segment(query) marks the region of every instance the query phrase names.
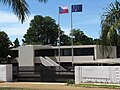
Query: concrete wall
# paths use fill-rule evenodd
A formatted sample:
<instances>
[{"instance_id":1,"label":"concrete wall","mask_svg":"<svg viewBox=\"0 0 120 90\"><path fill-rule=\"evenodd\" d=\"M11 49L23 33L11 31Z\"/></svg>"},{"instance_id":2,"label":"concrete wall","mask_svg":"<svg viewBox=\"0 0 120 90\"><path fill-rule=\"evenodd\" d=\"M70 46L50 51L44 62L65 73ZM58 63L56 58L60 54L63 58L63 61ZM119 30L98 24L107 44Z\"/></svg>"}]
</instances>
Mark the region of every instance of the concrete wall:
<instances>
[{"instance_id":1,"label":"concrete wall","mask_svg":"<svg viewBox=\"0 0 120 90\"><path fill-rule=\"evenodd\" d=\"M0 65L0 81L7 81L5 82L9 81L12 81L13 77L11 76L13 76L12 65L8 64L6 65Z\"/></svg>"},{"instance_id":2,"label":"concrete wall","mask_svg":"<svg viewBox=\"0 0 120 90\"><path fill-rule=\"evenodd\" d=\"M19 47L19 57L18 58L19 66L34 66L34 51L32 46L23 46Z\"/></svg>"},{"instance_id":3,"label":"concrete wall","mask_svg":"<svg viewBox=\"0 0 120 90\"><path fill-rule=\"evenodd\" d=\"M93 56L74 56L74 60L73 61L74 63L78 63L82 61L89 61L87 60L92 61L94 60ZM60 56L60 62L72 62L72 56ZM59 57L58 56L56 57L49 57L52 59L57 62L59 62Z\"/></svg>"},{"instance_id":4,"label":"concrete wall","mask_svg":"<svg viewBox=\"0 0 120 90\"><path fill-rule=\"evenodd\" d=\"M75 66L75 83L78 84L82 83L83 82L92 82L107 83L120 83L120 66Z\"/></svg>"},{"instance_id":5,"label":"concrete wall","mask_svg":"<svg viewBox=\"0 0 120 90\"><path fill-rule=\"evenodd\" d=\"M113 46L109 47L111 46L106 47L110 50L111 50L110 53L106 52L108 53L104 53L104 56L101 51L102 48L100 46L96 46L96 58L99 59L107 58L109 55L109 58L116 58L117 56L116 51L116 47Z\"/></svg>"},{"instance_id":6,"label":"concrete wall","mask_svg":"<svg viewBox=\"0 0 120 90\"><path fill-rule=\"evenodd\" d=\"M37 45L39 46L29 45L25 45L27 46L21 46L16 49L19 50L19 56L17 60L18 60L19 64L19 66L34 66L35 57L34 56L34 50L41 49L48 49L46 48L51 49L54 47L48 46L41 46ZM108 55L109 54L103 55L106 57L103 57L102 52L101 54L99 46L95 45L84 45L86 46L82 45L84 46L73 46L76 48L88 48L88 47L92 48L90 47L94 48L94 55L92 56L74 56L74 60L73 61L74 63L78 63L84 61L93 61L95 58L95 60L100 59L106 58ZM60 56L60 62L72 62L72 56ZM112 47L112 50L109 56L111 57L109 58L115 58L116 56L116 48L114 47ZM51 59L57 62L59 62L59 60L58 56L53 56L55 57L50 57ZM64 48L69 48L72 46L63 46L65 47L61 47ZM59 48L57 47L56 47L57 49Z\"/></svg>"}]
</instances>

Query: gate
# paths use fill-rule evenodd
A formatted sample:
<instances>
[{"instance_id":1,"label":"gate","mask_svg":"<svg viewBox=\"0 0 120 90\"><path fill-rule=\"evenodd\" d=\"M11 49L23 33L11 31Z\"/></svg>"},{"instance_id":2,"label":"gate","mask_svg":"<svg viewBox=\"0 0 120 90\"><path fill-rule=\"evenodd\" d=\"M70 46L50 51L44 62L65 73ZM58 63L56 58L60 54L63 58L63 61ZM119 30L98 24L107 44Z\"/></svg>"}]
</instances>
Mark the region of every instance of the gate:
<instances>
[{"instance_id":1,"label":"gate","mask_svg":"<svg viewBox=\"0 0 120 90\"><path fill-rule=\"evenodd\" d=\"M65 82L69 80L74 80L74 71L65 71L59 70L59 66L56 67L52 66L54 67L50 66L48 67L41 65L33 67L19 67L19 76L18 81L23 81L28 82L26 81L39 82Z\"/></svg>"}]
</instances>

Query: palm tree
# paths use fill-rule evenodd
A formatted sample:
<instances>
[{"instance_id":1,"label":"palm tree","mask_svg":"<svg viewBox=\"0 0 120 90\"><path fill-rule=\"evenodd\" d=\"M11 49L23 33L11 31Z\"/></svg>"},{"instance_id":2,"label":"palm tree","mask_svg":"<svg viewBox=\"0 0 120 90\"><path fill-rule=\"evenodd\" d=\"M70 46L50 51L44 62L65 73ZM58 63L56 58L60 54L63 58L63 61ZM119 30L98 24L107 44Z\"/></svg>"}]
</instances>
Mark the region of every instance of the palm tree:
<instances>
[{"instance_id":1,"label":"palm tree","mask_svg":"<svg viewBox=\"0 0 120 90\"><path fill-rule=\"evenodd\" d=\"M100 43L102 46L102 51L105 52L106 51L107 52L111 52L110 49L106 48L105 45L114 46L118 46L119 45L120 37L119 39L120 34L119 36L120 32L120 2L119 2L116 0L115 3L111 3L105 10L104 14L102 15L101 28L102 26L101 36L100 34L101 43Z\"/></svg>"},{"instance_id":2,"label":"palm tree","mask_svg":"<svg viewBox=\"0 0 120 90\"><path fill-rule=\"evenodd\" d=\"M7 5L12 8L12 9L14 13L18 18L21 22L22 24L24 22L26 17L30 15L30 12L28 8L29 7L26 1L27 0L0 0L0 3L4 3L2 4ZM41 2L45 2L48 0L37 0L37 1Z\"/></svg>"}]
</instances>

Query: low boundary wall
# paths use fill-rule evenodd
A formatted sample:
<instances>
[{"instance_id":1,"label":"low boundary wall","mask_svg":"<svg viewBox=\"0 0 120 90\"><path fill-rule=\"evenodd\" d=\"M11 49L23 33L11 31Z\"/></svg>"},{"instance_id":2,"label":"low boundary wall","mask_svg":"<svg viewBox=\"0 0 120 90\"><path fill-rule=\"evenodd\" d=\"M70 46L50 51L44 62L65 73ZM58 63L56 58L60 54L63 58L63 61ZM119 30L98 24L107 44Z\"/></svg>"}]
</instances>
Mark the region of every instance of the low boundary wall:
<instances>
[{"instance_id":1,"label":"low boundary wall","mask_svg":"<svg viewBox=\"0 0 120 90\"><path fill-rule=\"evenodd\" d=\"M7 64L5 65L0 65L0 81L13 81L13 75L12 77L13 73L12 68L12 64Z\"/></svg>"},{"instance_id":2,"label":"low boundary wall","mask_svg":"<svg viewBox=\"0 0 120 90\"><path fill-rule=\"evenodd\" d=\"M83 82L85 83L86 81L88 83L93 82L98 83L96 82L101 83L120 83L120 66L75 66L75 84L79 84Z\"/></svg>"}]
</instances>

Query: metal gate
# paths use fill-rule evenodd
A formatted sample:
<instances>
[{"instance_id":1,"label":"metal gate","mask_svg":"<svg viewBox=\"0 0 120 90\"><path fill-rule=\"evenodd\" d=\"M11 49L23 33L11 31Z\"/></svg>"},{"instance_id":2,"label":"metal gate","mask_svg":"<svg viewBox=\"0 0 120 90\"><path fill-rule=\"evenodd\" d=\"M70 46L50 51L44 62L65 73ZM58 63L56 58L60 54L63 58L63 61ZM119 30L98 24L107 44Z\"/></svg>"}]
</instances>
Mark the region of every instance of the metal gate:
<instances>
[{"instance_id":1,"label":"metal gate","mask_svg":"<svg viewBox=\"0 0 120 90\"><path fill-rule=\"evenodd\" d=\"M65 82L69 80L74 80L74 71L65 71L59 70L59 67L51 67L53 66L48 67L41 65L33 67L19 67L19 72L18 81L25 81L26 82L27 81L38 82L36 81L41 82Z\"/></svg>"}]
</instances>

